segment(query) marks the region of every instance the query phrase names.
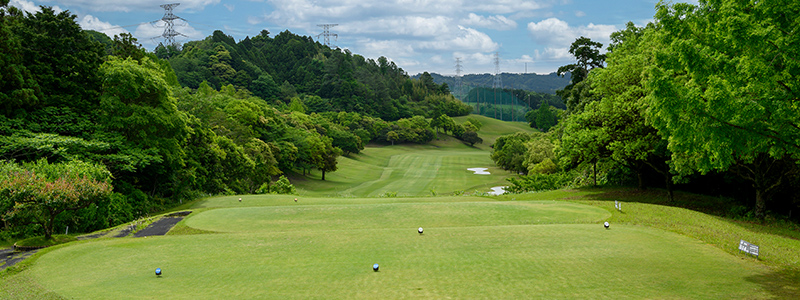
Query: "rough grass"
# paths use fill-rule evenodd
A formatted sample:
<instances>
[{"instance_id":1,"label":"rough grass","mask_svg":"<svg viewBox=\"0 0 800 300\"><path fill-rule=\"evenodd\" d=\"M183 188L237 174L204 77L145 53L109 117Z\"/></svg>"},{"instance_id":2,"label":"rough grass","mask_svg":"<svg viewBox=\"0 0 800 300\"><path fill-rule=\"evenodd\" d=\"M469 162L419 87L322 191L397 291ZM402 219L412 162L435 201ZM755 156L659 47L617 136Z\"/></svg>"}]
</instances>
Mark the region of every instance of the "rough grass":
<instances>
[{"instance_id":1,"label":"rough grass","mask_svg":"<svg viewBox=\"0 0 800 300\"><path fill-rule=\"evenodd\" d=\"M675 201L668 202L664 191L658 190L638 191L633 189L617 188L584 188L576 190L564 190L520 195L504 196L504 198L514 197L518 199L563 199L606 209L613 213L609 221L613 224L627 224L657 228L677 233L711 245L735 257L770 267L770 272L748 279L760 284L772 294L779 298L792 299L800 299L800 240L800 228L795 224L776 222L757 223L733 220L720 216L725 214L728 202L724 199L677 192ZM745 240L759 246L760 253L757 263L755 257L739 251L738 246L740 240ZM622 211L617 211L614 207L614 200L622 201ZM705 213L683 207L706 211Z\"/></svg>"},{"instance_id":2,"label":"rough grass","mask_svg":"<svg viewBox=\"0 0 800 300\"><path fill-rule=\"evenodd\" d=\"M21 247L47 247L56 245L70 242L76 240L75 236L63 235L53 235L51 239L47 239L43 236L38 236L18 241L14 244Z\"/></svg>"}]
</instances>

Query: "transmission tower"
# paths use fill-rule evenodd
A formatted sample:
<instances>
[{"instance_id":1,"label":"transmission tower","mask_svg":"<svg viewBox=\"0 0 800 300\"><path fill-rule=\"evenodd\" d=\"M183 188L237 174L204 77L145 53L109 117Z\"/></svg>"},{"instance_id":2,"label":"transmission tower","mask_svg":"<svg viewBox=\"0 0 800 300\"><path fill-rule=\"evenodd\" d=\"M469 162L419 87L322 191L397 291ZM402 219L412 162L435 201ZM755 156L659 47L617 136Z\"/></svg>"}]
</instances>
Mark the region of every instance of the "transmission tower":
<instances>
[{"instance_id":1,"label":"transmission tower","mask_svg":"<svg viewBox=\"0 0 800 300\"><path fill-rule=\"evenodd\" d=\"M497 89L502 89L502 83L499 64L500 62L499 56L499 52L496 52L495 55L494 59L495 67L495 73L493 85L494 97L495 110L494 115L495 113L495 119L497 119ZM501 95L501 103L502 101L502 93ZM501 113L501 119L502 117L502 111Z\"/></svg>"},{"instance_id":2,"label":"transmission tower","mask_svg":"<svg viewBox=\"0 0 800 300\"><path fill-rule=\"evenodd\" d=\"M455 69L456 73L455 80L455 85L454 87L459 95L463 95L463 89L461 73L462 71L461 58L457 56L456 60L456 64Z\"/></svg>"},{"instance_id":3,"label":"transmission tower","mask_svg":"<svg viewBox=\"0 0 800 300\"><path fill-rule=\"evenodd\" d=\"M319 40L320 35L324 37L324 45L328 46L329 47L331 46L330 41L330 36L334 36L335 39L338 39L338 34L334 33L330 33L330 28L337 26L339 24L318 24L317 27L322 27L324 31L320 34L316 36Z\"/></svg>"},{"instance_id":4,"label":"transmission tower","mask_svg":"<svg viewBox=\"0 0 800 300\"><path fill-rule=\"evenodd\" d=\"M176 44L175 40L175 36L184 35L174 30L174 19L180 19L180 17L175 16L173 13L173 8L181 4L179 3L173 3L171 4L165 4L159 6L165 9L165 13L161 20L165 22L166 24L164 32L162 34L165 40L165 46L170 45Z\"/></svg>"},{"instance_id":5,"label":"transmission tower","mask_svg":"<svg viewBox=\"0 0 800 300\"><path fill-rule=\"evenodd\" d=\"M493 85L493 88L502 88L502 81L500 71L500 63L499 52L496 52L495 55L494 59L495 69L495 73Z\"/></svg>"}]
</instances>

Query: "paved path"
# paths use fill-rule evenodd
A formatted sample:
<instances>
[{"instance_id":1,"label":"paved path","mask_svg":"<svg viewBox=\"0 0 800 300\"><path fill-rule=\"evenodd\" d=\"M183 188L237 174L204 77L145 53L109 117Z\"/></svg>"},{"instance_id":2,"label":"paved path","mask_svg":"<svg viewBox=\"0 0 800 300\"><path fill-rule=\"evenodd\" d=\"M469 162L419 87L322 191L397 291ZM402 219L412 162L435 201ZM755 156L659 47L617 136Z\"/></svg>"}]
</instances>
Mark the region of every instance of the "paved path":
<instances>
[{"instance_id":1,"label":"paved path","mask_svg":"<svg viewBox=\"0 0 800 300\"><path fill-rule=\"evenodd\" d=\"M13 252L13 249L10 248L6 249L0 249L0 272L11 266L21 261L30 256L39 250L35 250L23 252Z\"/></svg>"},{"instance_id":2,"label":"paved path","mask_svg":"<svg viewBox=\"0 0 800 300\"><path fill-rule=\"evenodd\" d=\"M187 215L191 213L191 211L184 211L171 214L152 223L144 229L134 233L133 237L142 237L149 236L164 235L173 227ZM11 266L25 259L38 251L39 250L35 250L23 252L14 252L12 247L7 249L0 249L0 272ZM113 237L119 238L127 236L135 229L135 225L131 225L121 230L121 231ZM89 235L77 237L81 240L97 238L105 234L99 234Z\"/></svg>"},{"instance_id":3,"label":"paved path","mask_svg":"<svg viewBox=\"0 0 800 300\"><path fill-rule=\"evenodd\" d=\"M182 217L164 217L152 223L145 228L133 234L134 237L140 237L151 236L164 235L176 224L184 218Z\"/></svg>"}]
</instances>

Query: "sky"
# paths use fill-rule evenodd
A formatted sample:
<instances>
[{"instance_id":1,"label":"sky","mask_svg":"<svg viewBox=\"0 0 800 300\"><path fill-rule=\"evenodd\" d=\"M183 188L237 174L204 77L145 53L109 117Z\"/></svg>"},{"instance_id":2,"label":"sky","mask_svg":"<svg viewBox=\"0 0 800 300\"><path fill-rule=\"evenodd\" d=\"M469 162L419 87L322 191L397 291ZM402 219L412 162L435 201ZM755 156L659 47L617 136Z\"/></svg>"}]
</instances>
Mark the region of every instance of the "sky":
<instances>
[{"instance_id":1,"label":"sky","mask_svg":"<svg viewBox=\"0 0 800 300\"><path fill-rule=\"evenodd\" d=\"M374 60L383 55L411 75L427 72L449 75L457 75L457 57L460 61L460 75L496 73L496 57L501 73L530 73L547 74L575 61L567 49L581 35L608 46L610 33L623 29L628 21L642 27L652 21L657 0L471 0L176 0L169 1L159 0L11 0L9 4L33 13L41 5L53 7L57 12L67 10L74 15L81 28L103 32L111 37L121 33L130 33L150 52L162 41L165 28L163 4L181 3L173 8L173 14L181 18L174 21L174 29L183 35L175 37L177 42L200 40L219 30L239 41L248 36L255 36L266 28L272 37L285 30L324 41L322 24L338 24L329 29L331 45Z\"/></svg>"}]
</instances>

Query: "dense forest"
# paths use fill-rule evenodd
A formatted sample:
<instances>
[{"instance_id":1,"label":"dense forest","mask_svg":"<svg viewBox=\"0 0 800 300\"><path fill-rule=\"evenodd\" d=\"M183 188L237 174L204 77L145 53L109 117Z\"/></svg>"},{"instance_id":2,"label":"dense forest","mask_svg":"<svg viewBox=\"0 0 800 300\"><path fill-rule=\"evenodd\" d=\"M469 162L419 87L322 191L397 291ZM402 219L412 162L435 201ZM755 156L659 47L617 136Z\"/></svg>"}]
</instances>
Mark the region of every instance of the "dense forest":
<instances>
[{"instance_id":1,"label":"dense forest","mask_svg":"<svg viewBox=\"0 0 800 300\"><path fill-rule=\"evenodd\" d=\"M51 233L69 226L74 233L96 230L125 222L204 195L290 192L294 189L284 175L303 176L317 170L324 181L325 173L337 171L337 157L361 152L367 143L428 143L441 128L468 144L480 143L472 123L456 124L451 117L466 115L473 109L452 96L446 84L437 85L429 75L414 80L383 56L376 61L318 44L313 39L283 32L272 38L267 31L237 43L219 30L204 40L158 48L153 52L145 51L130 34L109 38L102 33L82 30L69 10L58 13L46 6L36 13L25 13L0 0L0 69L0 199L1 239Z\"/></svg>"},{"instance_id":2,"label":"dense forest","mask_svg":"<svg viewBox=\"0 0 800 300\"><path fill-rule=\"evenodd\" d=\"M500 76L504 88L529 91L545 94L555 94L558 90L562 89L571 82L569 74L560 74L554 72L552 73L543 75L530 73L501 73ZM471 89L480 87L489 88L493 86L494 82L494 74L483 73L485 74L467 74L461 76L461 81L465 89L464 93L467 93ZM442 75L435 73L430 73L437 84L448 84L454 92L457 89L455 85L456 81L455 77ZM418 78L423 74L418 74L411 77Z\"/></svg>"},{"instance_id":3,"label":"dense forest","mask_svg":"<svg viewBox=\"0 0 800 300\"><path fill-rule=\"evenodd\" d=\"M601 52L603 45L584 37L578 38L569 49L577 62L558 69L559 74L570 74L570 84L558 92L567 106L560 120L547 134L516 134L499 138L493 146L492 158L500 167L528 174L512 181L511 192L521 192L584 184L631 184L643 189L649 185L664 188L670 200L675 188L738 199L740 204L730 209L730 216L764 220L766 216L797 219L800 202L800 105L800 61L800 35L795 33L800 26L800 2L781 3L758 1L701 1L700 5L658 3L653 22L642 28L628 22L626 28L612 34L606 53Z\"/></svg>"}]
</instances>

